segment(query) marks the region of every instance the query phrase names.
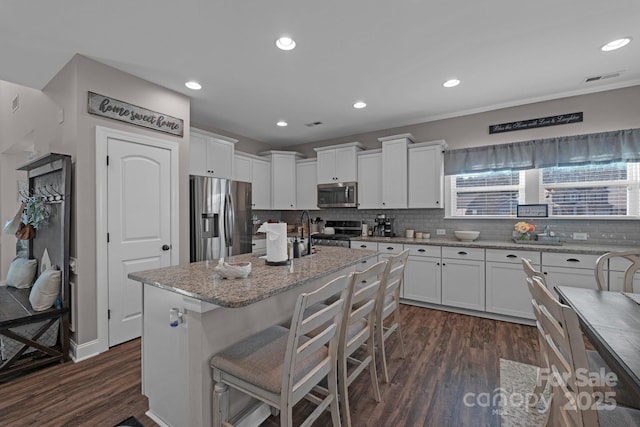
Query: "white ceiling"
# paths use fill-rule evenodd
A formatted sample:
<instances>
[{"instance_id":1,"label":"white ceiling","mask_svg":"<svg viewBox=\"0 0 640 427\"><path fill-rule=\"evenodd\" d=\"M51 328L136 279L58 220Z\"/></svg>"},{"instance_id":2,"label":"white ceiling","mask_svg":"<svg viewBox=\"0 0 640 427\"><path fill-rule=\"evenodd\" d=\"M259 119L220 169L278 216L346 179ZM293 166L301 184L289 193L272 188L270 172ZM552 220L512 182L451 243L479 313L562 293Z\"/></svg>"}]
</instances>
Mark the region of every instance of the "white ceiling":
<instances>
[{"instance_id":1,"label":"white ceiling","mask_svg":"<svg viewBox=\"0 0 640 427\"><path fill-rule=\"evenodd\" d=\"M192 122L226 130L279 147L338 137L531 102L640 84L640 0L547 0L529 1L507 0L318 0L116 0L102 1L70 0L0 0L0 79L41 90L76 52L192 97ZM623 36L634 36L634 41L623 49L604 54L599 49L604 43ZM298 42L295 50L284 52L274 47L275 38L286 33ZM621 71L620 77L585 84L585 77ZM183 83L193 78L204 86L198 93L186 89ZM453 76L463 81L459 86L446 90L441 84ZM351 106L357 100L367 101L368 107L358 111ZM281 118L290 124L283 129L274 125ZM310 128L304 124L318 121L324 124Z\"/></svg>"}]
</instances>

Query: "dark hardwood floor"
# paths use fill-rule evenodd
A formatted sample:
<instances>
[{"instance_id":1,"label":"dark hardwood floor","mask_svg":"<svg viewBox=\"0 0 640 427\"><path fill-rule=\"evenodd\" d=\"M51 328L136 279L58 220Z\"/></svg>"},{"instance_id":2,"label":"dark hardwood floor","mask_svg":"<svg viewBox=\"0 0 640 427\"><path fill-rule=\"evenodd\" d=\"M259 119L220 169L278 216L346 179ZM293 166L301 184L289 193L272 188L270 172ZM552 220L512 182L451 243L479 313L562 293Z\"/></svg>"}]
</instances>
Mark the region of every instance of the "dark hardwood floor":
<instances>
[{"instance_id":1,"label":"dark hardwood floor","mask_svg":"<svg viewBox=\"0 0 640 427\"><path fill-rule=\"evenodd\" d=\"M395 336L388 343L394 348L389 359L390 384L381 383L382 403L376 403L371 396L368 374L364 373L349 387L353 426L357 427L406 426L499 426L500 418L492 407L469 407L463 403L466 393L492 393L499 385L499 359L503 358L531 364L537 364L538 345L536 331L531 327L403 305L402 310L405 344L407 358L401 359ZM131 415L135 416L147 427L156 426L146 415L147 399L141 395L140 375L140 340L135 340L111 349L105 353L82 362L54 366L0 385L0 426L112 426ZM300 403L295 409L296 418L301 419L313 409L313 404ZM313 425L331 426L330 414L326 414ZM262 424L267 427L279 426L278 417L272 417Z\"/></svg>"}]
</instances>

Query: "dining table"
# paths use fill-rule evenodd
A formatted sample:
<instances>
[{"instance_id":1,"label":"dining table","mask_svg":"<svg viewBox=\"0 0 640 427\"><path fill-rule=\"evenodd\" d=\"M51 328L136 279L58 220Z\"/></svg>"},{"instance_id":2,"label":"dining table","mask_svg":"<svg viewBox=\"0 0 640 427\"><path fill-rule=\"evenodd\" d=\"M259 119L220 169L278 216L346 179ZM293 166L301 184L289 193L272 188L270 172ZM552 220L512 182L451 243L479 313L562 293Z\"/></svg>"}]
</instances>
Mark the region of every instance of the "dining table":
<instances>
[{"instance_id":1,"label":"dining table","mask_svg":"<svg viewBox=\"0 0 640 427\"><path fill-rule=\"evenodd\" d=\"M625 401L638 403L637 407L640 407L640 295L609 291L581 288L561 285L554 287L561 301L574 309L577 314L582 330L591 343L614 373L623 387L624 392L630 394L625 397Z\"/></svg>"}]
</instances>

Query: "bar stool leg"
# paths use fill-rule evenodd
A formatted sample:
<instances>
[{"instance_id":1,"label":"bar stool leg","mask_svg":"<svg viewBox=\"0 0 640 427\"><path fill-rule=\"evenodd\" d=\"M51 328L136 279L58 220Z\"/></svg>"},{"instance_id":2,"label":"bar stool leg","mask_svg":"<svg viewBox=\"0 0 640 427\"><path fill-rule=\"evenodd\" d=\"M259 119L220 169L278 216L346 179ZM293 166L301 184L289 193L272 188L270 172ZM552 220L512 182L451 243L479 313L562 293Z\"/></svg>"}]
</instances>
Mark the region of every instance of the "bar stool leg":
<instances>
[{"instance_id":1,"label":"bar stool leg","mask_svg":"<svg viewBox=\"0 0 640 427\"><path fill-rule=\"evenodd\" d=\"M223 383L217 383L214 385L213 400L213 427L223 427L228 421L228 416L229 390L227 385Z\"/></svg>"}]
</instances>

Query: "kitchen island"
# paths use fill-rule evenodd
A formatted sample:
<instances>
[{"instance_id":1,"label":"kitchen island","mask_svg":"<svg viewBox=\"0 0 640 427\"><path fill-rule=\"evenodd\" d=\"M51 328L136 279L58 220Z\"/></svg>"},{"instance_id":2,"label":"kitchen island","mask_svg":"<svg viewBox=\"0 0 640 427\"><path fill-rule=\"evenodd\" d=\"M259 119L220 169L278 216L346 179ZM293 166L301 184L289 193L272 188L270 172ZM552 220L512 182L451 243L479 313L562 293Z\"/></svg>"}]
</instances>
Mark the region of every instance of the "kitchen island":
<instances>
[{"instance_id":1,"label":"kitchen island","mask_svg":"<svg viewBox=\"0 0 640 427\"><path fill-rule=\"evenodd\" d=\"M247 279L223 279L215 272L216 260L130 273L129 278L143 283L142 381L143 393L149 400L148 416L161 425L180 427L211 426L212 379L209 361L212 356L227 347L267 327L287 321L291 316L298 294L315 289L336 277L354 271L358 264L378 255L375 251L334 247L321 247L316 254L293 260L293 266L267 266L264 259L248 254L227 258L228 262L252 262L252 272ZM231 393L231 414L238 412L250 402L249 398L238 393ZM170 311L178 321L170 326ZM261 414L269 415L268 409Z\"/></svg>"}]
</instances>

